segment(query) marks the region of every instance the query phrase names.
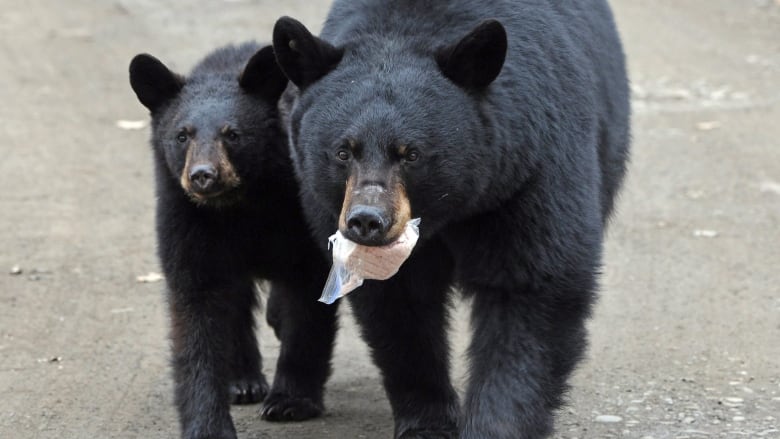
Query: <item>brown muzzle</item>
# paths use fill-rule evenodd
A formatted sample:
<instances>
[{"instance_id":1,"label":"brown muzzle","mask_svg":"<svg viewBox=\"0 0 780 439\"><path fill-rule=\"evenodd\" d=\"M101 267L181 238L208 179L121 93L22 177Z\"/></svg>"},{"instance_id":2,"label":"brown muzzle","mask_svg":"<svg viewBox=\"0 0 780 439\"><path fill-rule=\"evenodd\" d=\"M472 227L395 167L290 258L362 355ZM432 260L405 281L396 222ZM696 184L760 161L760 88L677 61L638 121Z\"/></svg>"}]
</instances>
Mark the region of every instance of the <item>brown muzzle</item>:
<instances>
[{"instance_id":1,"label":"brown muzzle","mask_svg":"<svg viewBox=\"0 0 780 439\"><path fill-rule=\"evenodd\" d=\"M228 157L227 153L222 143L218 141L202 144L192 141L188 148L185 164L181 174L180 181L182 188L191 196L196 199L206 199L214 197L236 187L240 184L240 179Z\"/></svg>"},{"instance_id":2,"label":"brown muzzle","mask_svg":"<svg viewBox=\"0 0 780 439\"><path fill-rule=\"evenodd\" d=\"M403 185L399 182L389 185L373 182L361 184L356 183L357 178L351 176L347 182L345 196L339 220L339 230L348 239L362 245L377 246L385 245L394 242L403 232L407 222L411 219L411 208Z\"/></svg>"}]
</instances>

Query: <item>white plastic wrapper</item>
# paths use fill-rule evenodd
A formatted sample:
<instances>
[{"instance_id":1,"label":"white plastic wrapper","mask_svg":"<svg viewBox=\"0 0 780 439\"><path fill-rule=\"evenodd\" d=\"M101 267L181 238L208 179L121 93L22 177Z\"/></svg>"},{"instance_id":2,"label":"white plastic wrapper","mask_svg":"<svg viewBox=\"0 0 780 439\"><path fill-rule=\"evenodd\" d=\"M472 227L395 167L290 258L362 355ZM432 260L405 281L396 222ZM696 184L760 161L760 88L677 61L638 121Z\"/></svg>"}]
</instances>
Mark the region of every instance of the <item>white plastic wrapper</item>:
<instances>
[{"instance_id":1,"label":"white plastic wrapper","mask_svg":"<svg viewBox=\"0 0 780 439\"><path fill-rule=\"evenodd\" d=\"M319 301L327 304L331 304L348 293L362 285L365 279L385 280L396 274L402 264L409 256L419 237L419 230L420 218L409 220L404 231L395 242L384 246L366 246L360 245L347 239L338 231L328 239L333 253L333 265Z\"/></svg>"}]
</instances>

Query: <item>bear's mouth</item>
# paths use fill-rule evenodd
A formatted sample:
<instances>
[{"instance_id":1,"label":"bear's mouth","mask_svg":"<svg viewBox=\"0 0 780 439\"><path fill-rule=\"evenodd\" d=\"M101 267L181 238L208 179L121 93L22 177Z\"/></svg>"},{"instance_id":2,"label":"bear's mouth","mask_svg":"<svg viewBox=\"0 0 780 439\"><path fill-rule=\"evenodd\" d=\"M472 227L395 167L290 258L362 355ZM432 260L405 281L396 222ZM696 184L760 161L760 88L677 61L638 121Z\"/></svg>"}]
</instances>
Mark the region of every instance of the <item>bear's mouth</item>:
<instances>
[{"instance_id":1,"label":"bear's mouth","mask_svg":"<svg viewBox=\"0 0 780 439\"><path fill-rule=\"evenodd\" d=\"M404 231L407 223L411 218L411 206L404 187L398 179L390 184L377 184L373 182L363 184L352 174L346 184L346 189L339 220L339 231L348 239L361 245L368 246L384 246L395 242Z\"/></svg>"},{"instance_id":2,"label":"bear's mouth","mask_svg":"<svg viewBox=\"0 0 780 439\"><path fill-rule=\"evenodd\" d=\"M222 142L208 142L202 143L192 142L188 147L184 165L179 176L179 184L191 200L197 204L231 204L235 201L237 193L236 189L241 186L241 179L229 158Z\"/></svg>"},{"instance_id":3,"label":"bear's mouth","mask_svg":"<svg viewBox=\"0 0 780 439\"><path fill-rule=\"evenodd\" d=\"M237 187L224 187L206 192L202 192L184 189L190 200L196 204L201 206L220 207L224 207L236 204L242 199L243 192Z\"/></svg>"}]
</instances>

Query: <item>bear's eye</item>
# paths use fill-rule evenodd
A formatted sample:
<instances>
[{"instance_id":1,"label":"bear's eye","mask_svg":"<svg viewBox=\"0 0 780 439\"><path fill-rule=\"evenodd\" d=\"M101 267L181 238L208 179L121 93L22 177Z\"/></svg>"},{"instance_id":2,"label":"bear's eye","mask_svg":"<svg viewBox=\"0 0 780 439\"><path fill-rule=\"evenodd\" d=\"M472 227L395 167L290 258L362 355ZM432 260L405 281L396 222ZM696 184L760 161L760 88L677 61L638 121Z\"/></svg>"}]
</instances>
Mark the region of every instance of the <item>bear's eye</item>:
<instances>
[{"instance_id":1,"label":"bear's eye","mask_svg":"<svg viewBox=\"0 0 780 439\"><path fill-rule=\"evenodd\" d=\"M413 162L419 159L419 152L416 150L412 149L408 151L404 157L404 160L408 162Z\"/></svg>"},{"instance_id":2,"label":"bear's eye","mask_svg":"<svg viewBox=\"0 0 780 439\"><path fill-rule=\"evenodd\" d=\"M336 154L339 160L346 161L350 159L350 152L346 149L339 149Z\"/></svg>"},{"instance_id":3,"label":"bear's eye","mask_svg":"<svg viewBox=\"0 0 780 439\"><path fill-rule=\"evenodd\" d=\"M226 137L228 141L234 142L238 140L239 138L238 132L231 130L226 133Z\"/></svg>"},{"instance_id":4,"label":"bear's eye","mask_svg":"<svg viewBox=\"0 0 780 439\"><path fill-rule=\"evenodd\" d=\"M183 143L187 142L188 138L188 136L186 132L182 131L183 132L178 133L176 137L177 142L182 143Z\"/></svg>"}]
</instances>

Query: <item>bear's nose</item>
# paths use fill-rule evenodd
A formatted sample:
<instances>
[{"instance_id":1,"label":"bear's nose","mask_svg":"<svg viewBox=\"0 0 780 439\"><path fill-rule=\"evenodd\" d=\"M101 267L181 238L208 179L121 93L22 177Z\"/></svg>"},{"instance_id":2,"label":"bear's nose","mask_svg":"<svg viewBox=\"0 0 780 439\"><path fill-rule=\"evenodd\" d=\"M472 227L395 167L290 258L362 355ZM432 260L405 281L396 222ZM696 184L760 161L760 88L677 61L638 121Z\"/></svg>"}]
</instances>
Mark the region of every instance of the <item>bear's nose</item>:
<instances>
[{"instance_id":1,"label":"bear's nose","mask_svg":"<svg viewBox=\"0 0 780 439\"><path fill-rule=\"evenodd\" d=\"M217 171L213 166L204 164L205 165L197 165L192 168L189 177L194 189L199 192L207 192L215 186L218 175Z\"/></svg>"},{"instance_id":2,"label":"bear's nose","mask_svg":"<svg viewBox=\"0 0 780 439\"><path fill-rule=\"evenodd\" d=\"M360 244L367 245L376 245L382 241L387 233L389 222L384 218L380 209L371 206L359 205L352 208L346 218L347 232L346 237L351 240Z\"/></svg>"}]
</instances>

